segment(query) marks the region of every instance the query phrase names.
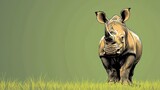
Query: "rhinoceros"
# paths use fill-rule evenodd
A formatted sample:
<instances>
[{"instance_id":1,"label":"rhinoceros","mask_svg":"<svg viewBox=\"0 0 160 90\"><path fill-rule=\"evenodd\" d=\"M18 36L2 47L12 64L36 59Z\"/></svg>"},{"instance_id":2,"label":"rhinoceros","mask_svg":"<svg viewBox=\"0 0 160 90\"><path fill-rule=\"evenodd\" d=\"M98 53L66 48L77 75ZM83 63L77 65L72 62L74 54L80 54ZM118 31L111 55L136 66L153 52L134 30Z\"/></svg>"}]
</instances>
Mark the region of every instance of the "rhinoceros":
<instances>
[{"instance_id":1,"label":"rhinoceros","mask_svg":"<svg viewBox=\"0 0 160 90\"><path fill-rule=\"evenodd\" d=\"M104 24L105 29L104 30L104 35L101 39L99 45L98 53L104 67L105 68L108 75L108 82L118 82L132 84L132 78L134 71L135 66L136 66L140 59L142 54L142 45L141 41L137 35L128 28L127 27L125 23L129 18L130 14L130 9L132 8L126 8L121 11L120 15L121 16L115 15L110 19L108 19L103 11L97 11L95 12L97 20L102 24Z\"/></svg>"}]
</instances>

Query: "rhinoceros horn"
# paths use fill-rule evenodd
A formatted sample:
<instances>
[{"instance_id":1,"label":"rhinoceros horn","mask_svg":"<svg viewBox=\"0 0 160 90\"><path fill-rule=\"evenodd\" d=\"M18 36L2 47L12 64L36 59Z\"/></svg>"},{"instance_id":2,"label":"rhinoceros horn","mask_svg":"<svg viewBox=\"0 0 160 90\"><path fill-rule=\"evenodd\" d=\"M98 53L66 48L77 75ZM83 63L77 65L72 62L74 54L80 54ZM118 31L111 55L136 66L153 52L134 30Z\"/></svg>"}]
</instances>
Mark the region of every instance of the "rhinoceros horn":
<instances>
[{"instance_id":1,"label":"rhinoceros horn","mask_svg":"<svg viewBox=\"0 0 160 90\"><path fill-rule=\"evenodd\" d=\"M113 36L109 31L107 27L105 27L105 36L106 40L110 42L111 41L113 41L114 37ZM110 28L113 29L113 27Z\"/></svg>"}]
</instances>

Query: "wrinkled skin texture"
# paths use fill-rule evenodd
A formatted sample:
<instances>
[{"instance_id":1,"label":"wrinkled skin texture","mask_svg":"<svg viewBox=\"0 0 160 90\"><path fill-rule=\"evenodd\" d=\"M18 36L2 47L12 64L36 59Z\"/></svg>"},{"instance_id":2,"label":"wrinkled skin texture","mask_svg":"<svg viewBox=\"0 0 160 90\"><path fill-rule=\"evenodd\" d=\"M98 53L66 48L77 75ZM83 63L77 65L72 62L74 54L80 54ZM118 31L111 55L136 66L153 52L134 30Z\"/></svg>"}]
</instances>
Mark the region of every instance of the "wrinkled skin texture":
<instances>
[{"instance_id":1,"label":"wrinkled skin texture","mask_svg":"<svg viewBox=\"0 0 160 90\"><path fill-rule=\"evenodd\" d=\"M127 28L125 24L125 21L129 18L130 12L130 8L128 8L121 11L121 17L117 15L113 16L110 20L107 19L104 12L101 11L95 12L97 17L97 19L100 23L104 24L105 28L105 35L101 38L99 46L99 56L101 59L103 65L108 75L108 82L118 82L130 84L132 83L132 78L135 66L139 61L142 54L142 45L140 40L138 36Z\"/></svg>"}]
</instances>

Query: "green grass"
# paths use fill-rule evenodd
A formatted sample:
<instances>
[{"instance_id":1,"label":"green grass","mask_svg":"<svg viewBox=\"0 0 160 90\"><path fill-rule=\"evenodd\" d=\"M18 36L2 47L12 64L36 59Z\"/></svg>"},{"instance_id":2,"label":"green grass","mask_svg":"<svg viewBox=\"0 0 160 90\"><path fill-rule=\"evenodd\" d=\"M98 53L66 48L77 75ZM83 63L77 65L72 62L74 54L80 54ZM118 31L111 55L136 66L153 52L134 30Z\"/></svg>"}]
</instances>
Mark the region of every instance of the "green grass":
<instances>
[{"instance_id":1,"label":"green grass","mask_svg":"<svg viewBox=\"0 0 160 90\"><path fill-rule=\"evenodd\" d=\"M123 85L119 83L114 84L102 82L87 81L73 82L66 82L50 81L46 81L41 79L37 80L29 79L28 80L21 82L22 81L12 80L11 81L7 80L8 81L2 80L0 82L0 90L160 90L160 81L148 82L150 81L136 81L132 84L134 85Z\"/></svg>"}]
</instances>

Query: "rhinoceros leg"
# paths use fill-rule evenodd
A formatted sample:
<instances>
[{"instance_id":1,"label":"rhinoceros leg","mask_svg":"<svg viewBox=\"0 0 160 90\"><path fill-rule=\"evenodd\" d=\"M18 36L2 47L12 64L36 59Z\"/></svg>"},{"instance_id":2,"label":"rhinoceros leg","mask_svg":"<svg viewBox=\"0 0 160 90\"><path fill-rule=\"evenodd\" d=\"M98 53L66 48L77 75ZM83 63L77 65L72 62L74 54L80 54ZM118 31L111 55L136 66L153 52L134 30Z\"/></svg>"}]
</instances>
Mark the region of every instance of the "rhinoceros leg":
<instances>
[{"instance_id":1,"label":"rhinoceros leg","mask_svg":"<svg viewBox=\"0 0 160 90\"><path fill-rule=\"evenodd\" d=\"M102 62L104 67L105 68L108 75L108 82L118 82L119 80L119 73L116 71L118 71L116 67L115 69L112 64L114 62L110 62L113 60L107 59L105 57L101 57Z\"/></svg>"},{"instance_id":2,"label":"rhinoceros leg","mask_svg":"<svg viewBox=\"0 0 160 90\"><path fill-rule=\"evenodd\" d=\"M134 69L136 65L137 64L134 64L131 69L129 75L129 79L132 83L132 77L134 73Z\"/></svg>"},{"instance_id":3,"label":"rhinoceros leg","mask_svg":"<svg viewBox=\"0 0 160 90\"><path fill-rule=\"evenodd\" d=\"M129 78L129 75L135 61L135 56L134 55L130 55L128 56L127 56L125 61L123 65L121 66L120 71L120 82L123 83L131 84L131 82Z\"/></svg>"}]
</instances>

